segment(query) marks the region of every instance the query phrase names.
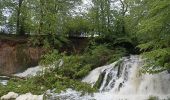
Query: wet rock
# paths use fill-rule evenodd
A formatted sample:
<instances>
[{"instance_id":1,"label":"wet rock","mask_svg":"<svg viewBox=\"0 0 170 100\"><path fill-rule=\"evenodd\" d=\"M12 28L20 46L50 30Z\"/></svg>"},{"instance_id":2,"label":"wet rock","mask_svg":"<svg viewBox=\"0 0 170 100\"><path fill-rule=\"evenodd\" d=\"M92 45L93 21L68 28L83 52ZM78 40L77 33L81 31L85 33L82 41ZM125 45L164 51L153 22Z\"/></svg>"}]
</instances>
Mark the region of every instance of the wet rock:
<instances>
[{"instance_id":1,"label":"wet rock","mask_svg":"<svg viewBox=\"0 0 170 100\"><path fill-rule=\"evenodd\" d=\"M169 75L170 74L170 70L168 70Z\"/></svg>"},{"instance_id":2,"label":"wet rock","mask_svg":"<svg viewBox=\"0 0 170 100\"><path fill-rule=\"evenodd\" d=\"M101 86L104 79L104 77L106 73L105 71L101 73L97 81L94 86L95 87L99 89Z\"/></svg>"},{"instance_id":3,"label":"wet rock","mask_svg":"<svg viewBox=\"0 0 170 100\"><path fill-rule=\"evenodd\" d=\"M1 100L7 100L16 99L19 95L18 94L13 92L9 92L9 93L1 97Z\"/></svg>"},{"instance_id":4,"label":"wet rock","mask_svg":"<svg viewBox=\"0 0 170 100\"><path fill-rule=\"evenodd\" d=\"M43 95L33 95L30 93L25 93L27 94L20 95L20 96L15 99L17 100L43 100Z\"/></svg>"}]
</instances>

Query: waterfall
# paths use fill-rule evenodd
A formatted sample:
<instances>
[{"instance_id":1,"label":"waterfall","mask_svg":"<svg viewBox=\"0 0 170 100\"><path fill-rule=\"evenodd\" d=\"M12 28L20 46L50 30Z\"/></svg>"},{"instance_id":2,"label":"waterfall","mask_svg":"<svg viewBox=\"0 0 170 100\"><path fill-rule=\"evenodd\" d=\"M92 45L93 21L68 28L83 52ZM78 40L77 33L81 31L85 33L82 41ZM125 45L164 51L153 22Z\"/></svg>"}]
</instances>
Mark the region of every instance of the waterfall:
<instances>
[{"instance_id":1,"label":"waterfall","mask_svg":"<svg viewBox=\"0 0 170 100\"><path fill-rule=\"evenodd\" d=\"M130 57L125 57L109 65L104 65L106 66L99 67L91 71L82 81L83 82L87 82L85 83L91 84L92 87L96 87L100 90L96 93L90 94L86 94L82 95L81 92L75 91L71 89L69 89L60 93L56 93L53 91L49 90L45 93L49 96L45 99L48 100L97 100L146 100L151 96L157 97L157 98L161 99L166 100L170 98L170 73L167 71L162 72L157 74L146 74L140 73L140 70L143 65L143 63L142 59L138 56L128 56ZM16 75L23 76L27 75L26 76L31 73L34 69L33 73L35 74L34 71L37 72L36 70L37 66L36 68L32 69L32 68L26 71L25 74L18 74Z\"/></svg>"},{"instance_id":2,"label":"waterfall","mask_svg":"<svg viewBox=\"0 0 170 100\"><path fill-rule=\"evenodd\" d=\"M141 100L149 98L149 96L155 96L160 98L158 99L165 99L170 98L170 75L167 70L158 74L144 74L140 73L140 69L143 63L139 56L129 56L131 57L126 57L114 63L109 65L106 68L105 66L101 67L102 71L98 71L100 70L98 68L94 70L86 77L81 81L89 83L89 81L93 80L96 82L93 82L92 86L96 86L94 84L96 83L98 79L95 78L97 78L104 73L105 73L104 76L102 83L102 84L99 89L100 91L100 93L96 93L95 96L97 100L103 100L106 96L110 97L109 100L129 99L130 100L141 99ZM99 72L98 73L94 74L98 76L90 76L95 72ZM93 78L95 79L89 79L89 77Z\"/></svg>"},{"instance_id":3,"label":"waterfall","mask_svg":"<svg viewBox=\"0 0 170 100\"><path fill-rule=\"evenodd\" d=\"M132 56L128 58L128 57L123 58L118 61L117 61L112 64L108 65L98 68L94 69L91 73L82 80L82 82L90 83L93 87L95 85L98 79L102 74L104 78L103 77L102 85L101 85L99 90L102 92L104 91L108 91L110 90L115 92L115 93L119 91L124 86L127 81L129 82L129 80L133 81L138 82L137 79L139 79L135 76L138 76L139 73L138 72L139 67L137 67L141 65L141 63L140 58L137 56Z\"/></svg>"},{"instance_id":4,"label":"waterfall","mask_svg":"<svg viewBox=\"0 0 170 100\"><path fill-rule=\"evenodd\" d=\"M109 65L103 66L95 69L90 72L82 81L83 82L89 83L93 87L97 85L101 86L98 86L99 92L92 95L89 95L81 96L80 93L69 89L69 94L67 91L60 94L53 94L53 99L67 97L66 99L70 99L71 96L73 100L146 100L151 96L157 97L157 98L166 100L166 99L170 98L170 75L167 70L158 74L144 74L140 73L140 68L142 67L143 63L143 62L139 56L128 56L130 57L125 57Z\"/></svg>"}]
</instances>

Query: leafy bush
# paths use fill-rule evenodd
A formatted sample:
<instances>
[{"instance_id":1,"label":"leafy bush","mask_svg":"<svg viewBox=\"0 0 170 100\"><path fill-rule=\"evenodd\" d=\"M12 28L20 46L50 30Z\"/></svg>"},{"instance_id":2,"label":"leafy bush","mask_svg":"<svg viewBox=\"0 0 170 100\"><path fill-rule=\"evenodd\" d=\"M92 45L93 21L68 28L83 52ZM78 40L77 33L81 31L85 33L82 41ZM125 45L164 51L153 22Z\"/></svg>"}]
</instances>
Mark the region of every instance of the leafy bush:
<instances>
[{"instance_id":1,"label":"leafy bush","mask_svg":"<svg viewBox=\"0 0 170 100\"><path fill-rule=\"evenodd\" d=\"M48 53L43 55L41 58L40 65L46 66L49 65L53 64L55 61L59 60L62 56L62 54L58 54L60 53L56 50L55 50L48 52Z\"/></svg>"},{"instance_id":2,"label":"leafy bush","mask_svg":"<svg viewBox=\"0 0 170 100\"><path fill-rule=\"evenodd\" d=\"M68 42L67 38L66 37L62 35L50 34L45 34L47 35L43 34L45 35L32 35L29 39L28 44L29 42L29 45L37 47L35 46L42 46L47 49L53 49L51 48L56 49L62 46L63 44Z\"/></svg>"},{"instance_id":3,"label":"leafy bush","mask_svg":"<svg viewBox=\"0 0 170 100\"><path fill-rule=\"evenodd\" d=\"M83 69L82 69L78 72L75 74L76 79L77 78L81 78L87 76L85 75L89 75L88 74L91 70L91 66L92 65L89 64L85 65Z\"/></svg>"},{"instance_id":4,"label":"leafy bush","mask_svg":"<svg viewBox=\"0 0 170 100\"><path fill-rule=\"evenodd\" d=\"M113 50L108 49L105 45L98 45L100 46L96 46L92 48L92 49L80 56L80 55L63 56L62 58L64 62L63 66L59 67L61 68L56 69L57 73L57 74L68 77L74 79L80 79L86 76L91 70L101 66L107 64L108 61L112 58L113 58Z\"/></svg>"},{"instance_id":5,"label":"leafy bush","mask_svg":"<svg viewBox=\"0 0 170 100\"><path fill-rule=\"evenodd\" d=\"M108 45L98 45L100 46L96 46L93 48L87 53L86 53L84 57L85 63L88 63L92 65L92 69L93 69L100 66L107 64L112 63L124 56L127 54L125 53L127 53L125 48L116 48L112 50L108 48Z\"/></svg>"},{"instance_id":6,"label":"leafy bush","mask_svg":"<svg viewBox=\"0 0 170 100\"><path fill-rule=\"evenodd\" d=\"M115 49L113 54L108 62L109 63L113 63L113 62L118 60L127 54L127 52L125 48L117 48Z\"/></svg>"},{"instance_id":7,"label":"leafy bush","mask_svg":"<svg viewBox=\"0 0 170 100\"><path fill-rule=\"evenodd\" d=\"M109 49L104 45L100 45L98 46L94 46L89 52L84 55L84 63L87 63L92 65L92 69L96 68L97 67L101 66L107 63L108 60L112 57L113 53L113 51Z\"/></svg>"},{"instance_id":8,"label":"leafy bush","mask_svg":"<svg viewBox=\"0 0 170 100\"><path fill-rule=\"evenodd\" d=\"M42 57L42 59L40 63L43 65L51 65L60 60L61 59L64 61L63 65L59 67L58 64L59 63L55 64L55 68L57 68L53 71L58 75L59 75L71 78L72 79L81 79L87 75L91 70L106 64L109 63L107 62L111 63L115 61L125 54L125 50L121 48L119 49L111 50L107 48L107 45L101 45L97 46L94 46L88 50L88 51L81 55L72 55L68 56L64 54L60 54L56 51L55 50L51 52L50 52Z\"/></svg>"},{"instance_id":9,"label":"leafy bush","mask_svg":"<svg viewBox=\"0 0 170 100\"><path fill-rule=\"evenodd\" d=\"M83 63L83 56L73 55L75 56L65 56L61 59L65 62L64 63L61 67L59 67L55 70L57 74L67 77L71 78L72 79L80 79L87 75L91 69L91 65Z\"/></svg>"},{"instance_id":10,"label":"leafy bush","mask_svg":"<svg viewBox=\"0 0 170 100\"><path fill-rule=\"evenodd\" d=\"M154 96L150 96L148 100L159 100L159 98Z\"/></svg>"},{"instance_id":11,"label":"leafy bush","mask_svg":"<svg viewBox=\"0 0 170 100\"><path fill-rule=\"evenodd\" d=\"M0 86L0 96L7 94L7 93L12 91L20 94L24 94L30 92L34 94L43 94L44 91L47 90L46 86L42 85L41 86L39 82L37 83L35 79L36 78L29 78L31 79L24 80L16 79L12 79L9 81L7 86Z\"/></svg>"},{"instance_id":12,"label":"leafy bush","mask_svg":"<svg viewBox=\"0 0 170 100\"><path fill-rule=\"evenodd\" d=\"M5 86L0 85L0 97L12 91L20 94L24 94L30 92L37 95L45 93L48 89L56 89L56 93L57 91L58 93L65 90L69 88L72 88L73 90L86 92L91 93L92 93L98 90L94 88L93 88L88 84L80 82L81 81L71 79L69 78L56 75L56 73L46 73L42 76L38 76L31 78L25 79L27 80L15 79L11 79L8 84L9 85Z\"/></svg>"}]
</instances>

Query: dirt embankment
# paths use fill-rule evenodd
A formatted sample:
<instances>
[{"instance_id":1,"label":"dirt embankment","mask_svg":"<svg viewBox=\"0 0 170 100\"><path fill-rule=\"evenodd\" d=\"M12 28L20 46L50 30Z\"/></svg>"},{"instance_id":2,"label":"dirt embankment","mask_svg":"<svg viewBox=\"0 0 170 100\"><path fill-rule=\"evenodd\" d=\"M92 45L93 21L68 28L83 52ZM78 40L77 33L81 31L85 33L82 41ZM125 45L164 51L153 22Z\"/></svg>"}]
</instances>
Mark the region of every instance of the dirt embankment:
<instances>
[{"instance_id":1,"label":"dirt embankment","mask_svg":"<svg viewBox=\"0 0 170 100\"><path fill-rule=\"evenodd\" d=\"M0 35L0 75L10 75L14 73L16 73L24 70L27 68L32 67L38 65L38 63L42 54L43 54L45 50L43 48L39 47L32 47L28 45L27 41L29 37L27 36L21 37L17 37L12 35L8 36L10 35L3 36L5 35ZM58 49L61 52L66 52L69 54L76 53L76 54L80 53L84 51L88 44L89 40L88 38L78 37L70 37L68 38L69 42L65 44L64 43L62 47Z\"/></svg>"},{"instance_id":2,"label":"dirt embankment","mask_svg":"<svg viewBox=\"0 0 170 100\"><path fill-rule=\"evenodd\" d=\"M29 47L27 44L26 39L28 39L23 37L15 39L0 38L0 74L3 75L9 75L20 71L32 66L36 66L37 65L41 55L42 55L43 52L42 49L37 47L38 48Z\"/></svg>"}]
</instances>

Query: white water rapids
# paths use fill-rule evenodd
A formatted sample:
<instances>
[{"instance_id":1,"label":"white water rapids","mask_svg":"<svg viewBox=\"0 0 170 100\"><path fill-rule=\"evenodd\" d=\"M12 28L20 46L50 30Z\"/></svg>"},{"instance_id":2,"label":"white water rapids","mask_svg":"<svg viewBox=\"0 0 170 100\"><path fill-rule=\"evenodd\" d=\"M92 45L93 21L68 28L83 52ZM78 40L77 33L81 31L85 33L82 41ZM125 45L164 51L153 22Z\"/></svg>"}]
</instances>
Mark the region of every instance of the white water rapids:
<instances>
[{"instance_id":1,"label":"white water rapids","mask_svg":"<svg viewBox=\"0 0 170 100\"><path fill-rule=\"evenodd\" d=\"M140 74L140 69L143 63L139 56L132 56L128 57L125 57L120 60L113 63L112 64L97 68L91 71L82 81L90 84L95 87L95 83L99 85L99 92L92 95L86 94L83 96L81 96L81 93L73 90L69 89L65 92L60 93L62 94L48 93L52 96L48 100L53 100L57 99L62 100L146 100L150 98L151 96L156 98L160 100L161 99L166 100L170 98L170 74L166 71L162 72L158 74L150 75L152 74Z\"/></svg>"},{"instance_id":2,"label":"white water rapids","mask_svg":"<svg viewBox=\"0 0 170 100\"><path fill-rule=\"evenodd\" d=\"M108 65L97 68L91 71L82 81L91 84L92 86L96 86L100 89L98 93L82 95L81 92L78 92L71 89L69 89L65 92L63 92L59 94L55 93L52 91L48 90L46 94L49 96L45 99L48 100L147 100L150 96L154 96L157 97L162 100L162 99L166 100L170 98L170 74L166 71L156 74L150 75L152 74L142 74L140 73L140 69L143 63L139 56L128 56L130 57L125 57L120 60Z\"/></svg>"},{"instance_id":3,"label":"white water rapids","mask_svg":"<svg viewBox=\"0 0 170 100\"><path fill-rule=\"evenodd\" d=\"M131 56L128 58L124 58L119 61L114 63L107 66L101 67L94 70L86 77L83 80L83 82L91 83L93 86L96 81L100 77L98 76L103 74L103 81L101 82L100 91L99 93L95 93L94 96L95 99L100 100L145 100L149 98L149 96L155 96L160 98L158 99L166 99L170 98L170 73L169 73L166 71L165 71L161 73L152 75L150 74L140 74L139 69L140 69L142 65L142 61L139 56Z\"/></svg>"}]
</instances>

